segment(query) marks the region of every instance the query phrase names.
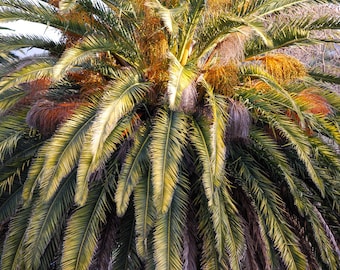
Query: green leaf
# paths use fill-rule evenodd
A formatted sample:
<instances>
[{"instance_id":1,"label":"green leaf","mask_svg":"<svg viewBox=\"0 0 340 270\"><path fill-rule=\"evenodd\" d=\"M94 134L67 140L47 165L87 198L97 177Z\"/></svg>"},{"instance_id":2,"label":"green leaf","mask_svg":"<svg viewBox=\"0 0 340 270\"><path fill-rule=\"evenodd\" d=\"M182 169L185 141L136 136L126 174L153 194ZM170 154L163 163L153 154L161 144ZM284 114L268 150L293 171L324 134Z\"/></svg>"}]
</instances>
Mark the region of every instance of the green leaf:
<instances>
[{"instance_id":1,"label":"green leaf","mask_svg":"<svg viewBox=\"0 0 340 270\"><path fill-rule=\"evenodd\" d=\"M23 209L18 210L16 214L12 219L9 225L9 232L4 244L3 253L1 259L1 269L15 270L20 269L24 269L24 262L22 257L23 251L23 245L26 238L27 237L26 232L27 227L29 218L30 218L32 205L31 205Z\"/></svg>"},{"instance_id":2,"label":"green leaf","mask_svg":"<svg viewBox=\"0 0 340 270\"><path fill-rule=\"evenodd\" d=\"M41 176L40 185L43 194L47 201L53 197L62 179L70 173L77 164L82 150L86 135L95 117L95 114L97 109L95 105L86 105L88 106L83 106L76 110L69 120L68 119L54 135L44 148L46 150L44 162L43 175Z\"/></svg>"},{"instance_id":3,"label":"green leaf","mask_svg":"<svg viewBox=\"0 0 340 270\"><path fill-rule=\"evenodd\" d=\"M135 135L132 149L128 152L123 165L122 170L119 176L115 200L117 207L117 215L120 216L124 215L129 203L129 199L132 192L134 188L141 178L148 170L146 166L148 163L147 159L150 139L149 134L149 129L144 126L141 126Z\"/></svg>"},{"instance_id":4,"label":"green leaf","mask_svg":"<svg viewBox=\"0 0 340 270\"><path fill-rule=\"evenodd\" d=\"M156 216L156 210L152 198L153 194L151 172L151 168L149 168L148 173L144 175L140 181L137 184L134 191L134 196L135 218L136 222L135 226L136 234L136 248L138 255L144 258L150 255L152 251L148 248L150 244L149 238L150 238L151 231L153 228Z\"/></svg>"},{"instance_id":5,"label":"green leaf","mask_svg":"<svg viewBox=\"0 0 340 270\"><path fill-rule=\"evenodd\" d=\"M125 115L132 111L135 107L138 104L143 100L150 89L150 84L142 81L142 79L137 72L130 70L124 73L106 88L106 92L101 105L96 119L92 128L93 134L92 151L94 155L94 160L96 160L96 155L101 152L103 148L103 144L120 119Z\"/></svg>"},{"instance_id":6,"label":"green leaf","mask_svg":"<svg viewBox=\"0 0 340 270\"><path fill-rule=\"evenodd\" d=\"M154 258L156 265L156 269L168 270L172 269L183 270L183 263L181 259L181 255L183 248L183 229L185 225L188 197L188 192L189 188L187 185L187 180L182 174L180 177L179 183L176 187L174 192L172 201L167 212L163 214L160 214L155 223L154 244Z\"/></svg>"},{"instance_id":7,"label":"green leaf","mask_svg":"<svg viewBox=\"0 0 340 270\"><path fill-rule=\"evenodd\" d=\"M171 110L178 110L182 100L182 95L183 91L191 85L196 77L195 71L191 69L187 66L183 66L174 55L169 52L170 65L169 66L169 72L170 78L169 78L167 90L169 98L169 106Z\"/></svg>"},{"instance_id":8,"label":"green leaf","mask_svg":"<svg viewBox=\"0 0 340 270\"><path fill-rule=\"evenodd\" d=\"M198 159L202 165L202 173L201 171L202 182L204 187L205 195L208 201L208 206L211 207L213 203L213 195L215 187L215 179L213 171L213 165L211 159L211 151L210 147L211 145L210 130L208 129L209 123L203 119L199 122L194 119L193 118L190 135L190 140L194 147L197 152Z\"/></svg>"},{"instance_id":9,"label":"green leaf","mask_svg":"<svg viewBox=\"0 0 340 270\"><path fill-rule=\"evenodd\" d=\"M84 206L77 209L75 211L70 218L67 225L64 243L64 246L61 265L64 270L86 270L90 266L91 260L95 250L100 232L101 225L106 221L106 213L109 209L107 193L107 188L103 185L98 185L90 190L88 198Z\"/></svg>"},{"instance_id":10,"label":"green leaf","mask_svg":"<svg viewBox=\"0 0 340 270\"><path fill-rule=\"evenodd\" d=\"M40 265L41 259L48 245L58 231L60 232L65 221L69 210L73 204L73 200L75 191L75 170L70 175L63 180L57 191L51 200L47 202L42 198L37 201L33 209L32 214L27 230L27 235L30 235L25 241L25 250L24 254L25 264L32 269L38 269Z\"/></svg>"},{"instance_id":11,"label":"green leaf","mask_svg":"<svg viewBox=\"0 0 340 270\"><path fill-rule=\"evenodd\" d=\"M183 154L183 150L185 146L187 137L187 130L188 126L186 116L182 112L168 111L160 109L155 117L151 136L150 152L152 165L152 175L154 191L153 198L154 196L154 203L158 212L162 214L166 213L171 203L174 191L178 181L179 166L182 161Z\"/></svg>"}]
</instances>

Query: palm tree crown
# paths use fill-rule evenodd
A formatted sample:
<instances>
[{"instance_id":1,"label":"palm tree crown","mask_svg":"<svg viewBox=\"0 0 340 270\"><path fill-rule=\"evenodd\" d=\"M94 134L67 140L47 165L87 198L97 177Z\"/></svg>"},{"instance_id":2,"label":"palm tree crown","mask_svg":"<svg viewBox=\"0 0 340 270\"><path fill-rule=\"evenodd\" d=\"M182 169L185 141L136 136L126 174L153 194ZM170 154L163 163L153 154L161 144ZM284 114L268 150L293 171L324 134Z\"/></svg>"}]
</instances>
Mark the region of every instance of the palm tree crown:
<instances>
[{"instance_id":1,"label":"palm tree crown","mask_svg":"<svg viewBox=\"0 0 340 270\"><path fill-rule=\"evenodd\" d=\"M339 83L339 77L313 72L295 58L286 54L284 48L326 42L336 42L340 21L335 14L294 16L291 12L332 3L327 1L273 0L224 1L220 0L56 0L44 1L22 0L0 0L0 22L23 20L45 24L62 31L62 38L57 42L47 37L28 35L15 35L1 39L0 88L0 213L1 269L176 269L337 269L340 264L340 203L340 158L337 146L340 142L339 114L340 98L329 83ZM10 52L25 47L42 48L46 53L28 58L14 58ZM327 37L318 38L318 32L328 30Z\"/></svg>"}]
</instances>

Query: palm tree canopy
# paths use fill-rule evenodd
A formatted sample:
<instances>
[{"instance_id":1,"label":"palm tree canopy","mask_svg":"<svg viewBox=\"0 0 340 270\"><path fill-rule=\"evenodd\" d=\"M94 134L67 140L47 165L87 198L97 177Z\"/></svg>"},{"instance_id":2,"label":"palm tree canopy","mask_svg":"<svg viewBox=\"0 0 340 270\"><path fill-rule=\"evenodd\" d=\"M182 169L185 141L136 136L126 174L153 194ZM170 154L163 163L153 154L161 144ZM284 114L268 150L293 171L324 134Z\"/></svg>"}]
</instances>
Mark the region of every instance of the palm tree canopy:
<instances>
[{"instance_id":1,"label":"palm tree canopy","mask_svg":"<svg viewBox=\"0 0 340 270\"><path fill-rule=\"evenodd\" d=\"M339 8L333 1L269 0L224 1L220 0L39 0L0 0L0 23L21 20L40 23L59 30L62 36L59 41L34 35L22 34L0 38L0 244L1 269L190 269L338 269L340 265L340 181L340 125L340 97L334 89L340 78L335 75L313 70L287 52L298 47L339 42L340 17L338 13L307 13L307 9L328 6ZM26 47L43 49L44 53L31 57L13 58L13 51Z\"/></svg>"}]
</instances>

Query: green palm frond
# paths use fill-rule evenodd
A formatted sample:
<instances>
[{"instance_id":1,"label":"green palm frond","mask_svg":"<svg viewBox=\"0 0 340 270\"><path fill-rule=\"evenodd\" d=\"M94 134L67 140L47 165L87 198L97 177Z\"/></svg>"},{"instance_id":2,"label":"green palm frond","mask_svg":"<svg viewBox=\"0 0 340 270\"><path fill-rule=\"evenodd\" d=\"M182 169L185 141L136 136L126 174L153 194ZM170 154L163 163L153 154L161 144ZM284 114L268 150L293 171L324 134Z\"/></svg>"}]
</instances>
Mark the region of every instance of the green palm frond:
<instances>
[{"instance_id":1,"label":"green palm frond","mask_svg":"<svg viewBox=\"0 0 340 270\"><path fill-rule=\"evenodd\" d=\"M151 172L150 166L148 171L136 185L134 192L135 221L136 239L136 249L139 256L145 258L151 254L151 250L149 250L148 245L150 245L149 237L155 221L156 217L156 209L153 202L153 194Z\"/></svg>"},{"instance_id":2,"label":"green palm frond","mask_svg":"<svg viewBox=\"0 0 340 270\"><path fill-rule=\"evenodd\" d=\"M224 183L221 187L217 188L216 189L213 195L213 204L211 208L211 215L215 233L216 247L219 257L221 261L226 251L230 256L228 259L233 270L234 269L241 269L239 260L243 251L244 247L244 237L243 235L241 221L237 213L236 207ZM228 181L225 177L224 181L227 182Z\"/></svg>"},{"instance_id":3,"label":"green palm frond","mask_svg":"<svg viewBox=\"0 0 340 270\"><path fill-rule=\"evenodd\" d=\"M41 145L41 141L36 138L32 138L25 141L26 140L19 141L18 145L12 155L9 156L5 161L1 163L0 168L0 195L4 191L9 189L10 190L15 180L19 180L26 176L27 169L30 165L31 160L33 159L37 151Z\"/></svg>"},{"instance_id":4,"label":"green palm frond","mask_svg":"<svg viewBox=\"0 0 340 270\"><path fill-rule=\"evenodd\" d=\"M11 218L15 213L19 205L20 202L21 204L22 185L11 186L10 192L1 192L0 201L0 224L3 224Z\"/></svg>"},{"instance_id":5,"label":"green palm frond","mask_svg":"<svg viewBox=\"0 0 340 270\"><path fill-rule=\"evenodd\" d=\"M26 35L19 35L1 36L0 46L0 50L3 52L8 52L25 48L38 48L51 52L55 53L59 53L63 50L64 46L61 42L57 42L45 36L30 35L24 34Z\"/></svg>"},{"instance_id":6,"label":"green palm frond","mask_svg":"<svg viewBox=\"0 0 340 270\"><path fill-rule=\"evenodd\" d=\"M154 190L154 203L160 214L166 213L171 203L176 186L178 182L180 164L182 161L184 147L186 146L187 135L186 131L188 126L188 120L184 114L180 112L168 111L164 109L159 109L153 123L153 127L151 132L150 155L152 162L152 178Z\"/></svg>"},{"instance_id":7,"label":"green palm frond","mask_svg":"<svg viewBox=\"0 0 340 270\"><path fill-rule=\"evenodd\" d=\"M50 201L46 202L42 197L35 204L32 211L32 218L30 219L26 234L29 236L25 241L24 246L25 251L24 256L26 266L32 269L39 269L41 259L48 245L53 238L61 230L63 225L66 220L67 213L73 204L73 200L75 191L75 169L72 173L65 177L58 190Z\"/></svg>"},{"instance_id":8,"label":"green palm frond","mask_svg":"<svg viewBox=\"0 0 340 270\"><path fill-rule=\"evenodd\" d=\"M29 220L31 214L32 206L30 206L16 212L15 216L12 219L10 223L10 229L6 238L2 255L1 260L1 269L10 269L8 270L22 269L24 266L24 262L22 258L23 245L26 237L25 233L28 225L27 220Z\"/></svg>"},{"instance_id":9,"label":"green palm frond","mask_svg":"<svg viewBox=\"0 0 340 270\"><path fill-rule=\"evenodd\" d=\"M214 190L216 185L214 175L212 168L211 151L210 147L211 145L210 131L207 127L207 123L202 119L202 123L198 122L193 119L190 135L191 142L197 152L198 159L202 165L202 171L201 173L202 177L202 181L204 188L205 193L208 203L209 207L211 207L213 202L213 196Z\"/></svg>"},{"instance_id":10,"label":"green palm frond","mask_svg":"<svg viewBox=\"0 0 340 270\"><path fill-rule=\"evenodd\" d=\"M97 119L94 123L93 128L94 132L93 136L92 151L94 154L101 151L103 147L103 143L107 138L118 122L124 115L132 111L134 107L138 105L144 99L146 94L150 91L150 84L146 82L143 82L141 76L136 72L129 70L122 74L121 77L116 79L112 84L107 87L107 91L104 97L99 110Z\"/></svg>"},{"instance_id":11,"label":"green palm frond","mask_svg":"<svg viewBox=\"0 0 340 270\"><path fill-rule=\"evenodd\" d=\"M0 93L0 115L4 113L14 106L19 100L23 98L26 94L22 89L18 88L12 88Z\"/></svg>"},{"instance_id":12,"label":"green palm frond","mask_svg":"<svg viewBox=\"0 0 340 270\"><path fill-rule=\"evenodd\" d=\"M143 175L145 175L148 170L147 168L148 162L148 154L150 139L149 134L149 130L146 126L141 126L135 135L136 136L132 148L128 153L126 157L123 165L121 175L120 173L115 197L115 201L117 206L117 212L118 216L122 216L125 212L128 206L130 196L134 188L138 183Z\"/></svg>"},{"instance_id":13,"label":"green palm frond","mask_svg":"<svg viewBox=\"0 0 340 270\"><path fill-rule=\"evenodd\" d=\"M265 162L270 166L273 171L273 174L277 174L277 169L279 169L285 178L290 189L290 192L293 197L295 205L302 216L307 215L315 233L315 238L320 248L323 247L322 254L324 262L326 262L331 265L336 265L336 260L333 253L332 247L325 231L322 227L319 219L314 210L314 207L308 197L302 195L310 192L305 189L298 178L294 175L290 166L282 152L280 152L274 140L268 136L259 131L254 131L251 136L256 140L256 145L260 147L254 151L265 151L266 155L268 155ZM327 152L327 156L333 159L335 158L334 153ZM271 160L275 160L275 164L271 164ZM320 144L320 147L327 147L323 144ZM320 149L320 155L323 151ZM338 167L338 163L334 165Z\"/></svg>"},{"instance_id":14,"label":"green palm frond","mask_svg":"<svg viewBox=\"0 0 340 270\"><path fill-rule=\"evenodd\" d=\"M47 201L54 195L62 179L70 173L77 164L85 139L86 133L89 129L95 117L96 109L95 105L87 105L79 108L69 120L65 122L60 129L51 139L47 144L46 148L48 152L46 153L45 157L43 173L40 180L40 186Z\"/></svg>"},{"instance_id":15,"label":"green palm frond","mask_svg":"<svg viewBox=\"0 0 340 270\"><path fill-rule=\"evenodd\" d=\"M87 135L80 156L77 172L77 183L75 200L78 205L82 205L86 202L88 190L88 183L91 179L91 176L100 171L102 166L106 163L113 154L119 155L119 147L123 142L125 138L125 134L130 134L133 127L133 121L137 116L133 113L125 115L121 120L120 119L114 129L111 132L103 143L101 151L96 151L94 157L93 150L92 141L93 135L90 131Z\"/></svg>"},{"instance_id":16,"label":"green palm frond","mask_svg":"<svg viewBox=\"0 0 340 270\"><path fill-rule=\"evenodd\" d=\"M115 269L129 270L130 269L142 270L141 262L137 255L135 240L135 223L133 207L129 207L121 221L120 226L121 230L119 232L117 236L117 241L118 247L114 252L112 257L113 261L112 268Z\"/></svg>"},{"instance_id":17,"label":"green palm frond","mask_svg":"<svg viewBox=\"0 0 340 270\"><path fill-rule=\"evenodd\" d=\"M226 145L224 139L228 119L227 110L227 105L226 100L224 96L216 95L215 94L210 86L206 85L207 89L208 97L208 104L210 105L212 117L212 120L210 128L210 141L211 157L210 157L212 165L211 166L212 172L214 176L214 185L219 186L221 182L224 178L225 174L224 167L225 169Z\"/></svg>"},{"instance_id":18,"label":"green palm frond","mask_svg":"<svg viewBox=\"0 0 340 270\"><path fill-rule=\"evenodd\" d=\"M318 81L327 82L329 83L340 84L340 77L331 74L327 74L319 72L316 70L312 70L307 73L311 76L311 77Z\"/></svg>"},{"instance_id":19,"label":"green palm frond","mask_svg":"<svg viewBox=\"0 0 340 270\"><path fill-rule=\"evenodd\" d=\"M311 146L308 140L307 135L301 132L301 127L295 123L288 117L286 115L276 114L274 115L267 110L267 108L271 109L271 105L267 104L267 102L260 102L260 100L253 99L251 103L249 98L248 100L253 108L260 112L260 118L266 122L273 130L277 130L281 136L287 139L287 143L294 148L300 159L304 163L309 174L312 180L318 188L323 195L325 192L324 185L323 181L318 174L314 167L310 157L311 150ZM247 96L250 98L250 95Z\"/></svg>"},{"instance_id":20,"label":"green palm frond","mask_svg":"<svg viewBox=\"0 0 340 270\"><path fill-rule=\"evenodd\" d=\"M14 87L19 87L20 84L32 81L43 78L48 78L52 77L53 65L55 62L53 59L47 58L46 59L42 58L43 59L38 59L31 63L1 78L0 85L0 94L7 90Z\"/></svg>"},{"instance_id":21,"label":"green palm frond","mask_svg":"<svg viewBox=\"0 0 340 270\"><path fill-rule=\"evenodd\" d=\"M205 1L203 0L190 0L189 3L189 10L187 15L185 19L183 20L190 23L185 24L185 27L181 29L181 34L179 38L179 45L178 49L177 58L182 64L186 64L188 56L188 51L193 41L194 36L198 26L202 14L204 10Z\"/></svg>"},{"instance_id":22,"label":"green palm frond","mask_svg":"<svg viewBox=\"0 0 340 270\"><path fill-rule=\"evenodd\" d=\"M194 202L198 209L196 215L198 222L198 231L199 235L202 240L201 269L222 269L224 270L229 269L228 259L227 252L223 253L225 255L221 257L216 248L216 234L211 217L211 213L209 210L208 202L206 196L204 191L203 193L204 187L198 189L198 195L194 201Z\"/></svg>"},{"instance_id":23,"label":"green palm frond","mask_svg":"<svg viewBox=\"0 0 340 270\"><path fill-rule=\"evenodd\" d=\"M179 182L175 189L172 201L167 212L158 216L155 223L154 242L154 257L156 269L162 269L166 270L175 269L183 269L183 263L181 259L181 255L183 247L183 229L185 225L187 204L188 204L188 181L182 173L180 173Z\"/></svg>"},{"instance_id":24,"label":"green palm frond","mask_svg":"<svg viewBox=\"0 0 340 270\"><path fill-rule=\"evenodd\" d=\"M106 221L106 213L110 208L108 201L108 191L106 185L99 185L92 188L89 192L88 200L86 201L85 205L75 210L75 211L70 218L67 225L61 264L63 269L67 270L70 269L76 270L81 269L88 269L97 244L101 226Z\"/></svg>"},{"instance_id":25,"label":"green palm frond","mask_svg":"<svg viewBox=\"0 0 340 270\"><path fill-rule=\"evenodd\" d=\"M0 120L0 161L3 162L5 158L12 155L17 147L19 141L24 135L24 133L27 128L25 124L25 111L19 111L15 116L11 115L2 116Z\"/></svg>"},{"instance_id":26,"label":"green palm frond","mask_svg":"<svg viewBox=\"0 0 340 270\"><path fill-rule=\"evenodd\" d=\"M298 241L296 236L285 222L281 212L284 208L283 203L275 191L275 189L270 181L262 171L259 165L253 158L252 156L244 152L245 151L240 152L240 148L236 147L230 152L234 161L233 168L240 177L240 184L245 191L247 193L252 197L255 203L260 219L262 219L266 225L266 231L273 241L276 248L278 249L285 264L290 269L301 269L305 268L307 264L305 256L301 252Z\"/></svg>"},{"instance_id":27,"label":"green palm frond","mask_svg":"<svg viewBox=\"0 0 340 270\"><path fill-rule=\"evenodd\" d=\"M196 77L195 71L191 69L187 66L183 66L173 54L169 53L170 64L169 65L169 73L168 90L167 88L169 99L169 105L170 109L174 110L178 110L181 104L183 91L191 85L194 81Z\"/></svg>"}]
</instances>

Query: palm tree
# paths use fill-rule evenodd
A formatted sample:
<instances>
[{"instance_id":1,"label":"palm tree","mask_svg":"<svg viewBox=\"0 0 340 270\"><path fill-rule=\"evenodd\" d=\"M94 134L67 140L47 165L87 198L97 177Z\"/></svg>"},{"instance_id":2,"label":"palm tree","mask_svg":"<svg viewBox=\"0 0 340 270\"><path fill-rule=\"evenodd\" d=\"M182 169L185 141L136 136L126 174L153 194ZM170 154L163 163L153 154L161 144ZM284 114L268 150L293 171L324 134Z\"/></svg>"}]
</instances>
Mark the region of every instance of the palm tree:
<instances>
[{"instance_id":1,"label":"palm tree","mask_svg":"<svg viewBox=\"0 0 340 270\"><path fill-rule=\"evenodd\" d=\"M335 269L339 268L340 157L335 146L340 143L339 122L340 98L325 81L338 82L339 78L310 71L294 57L282 54L282 48L337 41L332 31L328 38L319 39L312 33L328 29L339 29L340 22L337 16L284 16L292 10L306 9L311 5L322 5L323 1L277 0L247 1L162 0L100 0L64 0L58 1L0 0L0 21L13 21L19 19L40 23L61 30L63 36L58 43L46 37L21 35L2 38L0 42L1 53L5 55L16 49L28 47L41 48L49 52L32 58L12 59L1 66L0 97L1 118L0 125L0 209L1 269L168 269Z\"/></svg>"}]
</instances>

